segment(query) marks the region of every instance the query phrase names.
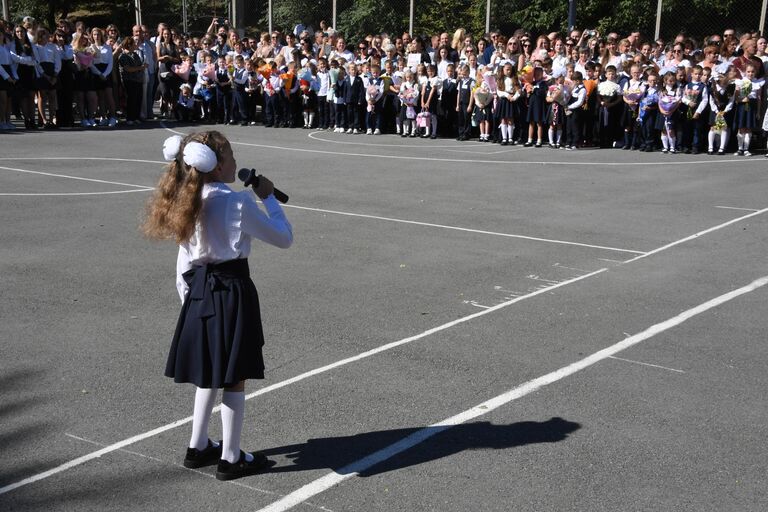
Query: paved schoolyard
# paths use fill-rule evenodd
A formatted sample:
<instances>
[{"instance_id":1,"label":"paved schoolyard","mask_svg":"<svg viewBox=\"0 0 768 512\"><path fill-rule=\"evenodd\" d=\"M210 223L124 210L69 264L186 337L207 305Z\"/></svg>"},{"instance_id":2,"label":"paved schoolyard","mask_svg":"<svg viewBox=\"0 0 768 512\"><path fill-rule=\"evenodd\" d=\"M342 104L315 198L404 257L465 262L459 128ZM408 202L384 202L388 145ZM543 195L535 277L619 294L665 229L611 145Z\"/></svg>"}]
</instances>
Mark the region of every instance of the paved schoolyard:
<instances>
[{"instance_id":1,"label":"paved schoolyard","mask_svg":"<svg viewBox=\"0 0 768 512\"><path fill-rule=\"evenodd\" d=\"M213 479L214 467L196 471L180 467L189 433L193 390L161 376L179 305L174 283L175 246L144 239L138 229L143 206L162 170L161 145L166 136L194 129L152 123L141 129L0 134L0 260L4 301L0 313L0 510L324 510L329 511L762 510L768 498L766 376L767 223L766 159L593 150L571 152L438 140L433 141L254 127L219 127L231 139L239 166L256 167L292 197L286 212L294 227L295 245L286 251L256 243L249 262L261 298L266 340L267 379L248 382L243 448L266 450L278 463L269 473L225 483ZM219 435L218 414L214 414L211 436Z\"/></svg>"}]
</instances>

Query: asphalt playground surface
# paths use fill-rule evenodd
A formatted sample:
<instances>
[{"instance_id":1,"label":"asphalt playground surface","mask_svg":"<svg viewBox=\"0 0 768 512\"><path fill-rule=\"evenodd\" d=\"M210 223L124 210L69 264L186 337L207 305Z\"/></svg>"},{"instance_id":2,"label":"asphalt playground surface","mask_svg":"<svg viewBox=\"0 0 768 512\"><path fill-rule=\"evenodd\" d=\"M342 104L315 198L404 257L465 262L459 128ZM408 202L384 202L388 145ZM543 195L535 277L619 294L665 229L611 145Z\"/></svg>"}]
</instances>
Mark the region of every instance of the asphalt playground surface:
<instances>
[{"instance_id":1,"label":"asphalt playground surface","mask_svg":"<svg viewBox=\"0 0 768 512\"><path fill-rule=\"evenodd\" d=\"M180 303L174 284L176 248L172 242L148 241L139 231L144 205L162 170L161 143L172 131L186 133L196 128L153 123L138 129L0 134L0 354L0 510L366 511L764 511L768 503L767 304L768 205L766 159L593 150L570 152L485 144L251 127L219 127L231 140L239 166L255 167L291 196L286 213L294 228L295 244L286 251L255 242L249 263L262 303L267 379L247 382L243 449L263 450L277 463L268 473L229 482L215 480L215 466L191 471L180 466L189 437L194 390L162 376ZM219 415L214 411L210 437L220 437Z\"/></svg>"}]
</instances>

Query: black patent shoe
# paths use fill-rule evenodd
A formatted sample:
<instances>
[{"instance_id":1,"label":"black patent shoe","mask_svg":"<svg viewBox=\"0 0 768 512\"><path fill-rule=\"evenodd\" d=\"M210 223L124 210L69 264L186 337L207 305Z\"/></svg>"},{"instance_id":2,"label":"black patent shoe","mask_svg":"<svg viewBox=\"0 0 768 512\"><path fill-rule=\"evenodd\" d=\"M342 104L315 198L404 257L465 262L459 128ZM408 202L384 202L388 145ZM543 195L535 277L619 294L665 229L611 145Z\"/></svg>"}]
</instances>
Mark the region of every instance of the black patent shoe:
<instances>
[{"instance_id":1,"label":"black patent shoe","mask_svg":"<svg viewBox=\"0 0 768 512\"><path fill-rule=\"evenodd\" d=\"M249 462L246 461L246 453L241 450L239 459L236 463L231 463L225 460L219 460L216 474L216 478L223 481L235 479L250 475L256 474L274 465L276 462L269 460L262 452L252 452L253 461Z\"/></svg>"},{"instance_id":2,"label":"black patent shoe","mask_svg":"<svg viewBox=\"0 0 768 512\"><path fill-rule=\"evenodd\" d=\"M193 469L212 465L218 461L221 457L222 451L222 441L219 441L218 446L214 446L211 440L209 438L207 447L201 450L193 448L187 448L186 456L183 463L184 467Z\"/></svg>"}]
</instances>

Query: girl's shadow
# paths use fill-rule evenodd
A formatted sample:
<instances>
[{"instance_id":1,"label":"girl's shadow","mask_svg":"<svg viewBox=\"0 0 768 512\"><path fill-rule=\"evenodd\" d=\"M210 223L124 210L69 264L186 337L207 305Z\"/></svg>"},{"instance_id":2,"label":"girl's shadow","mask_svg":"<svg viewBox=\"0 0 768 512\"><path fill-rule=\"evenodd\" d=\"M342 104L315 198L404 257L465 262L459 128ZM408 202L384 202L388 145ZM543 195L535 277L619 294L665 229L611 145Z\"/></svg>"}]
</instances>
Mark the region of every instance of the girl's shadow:
<instances>
[{"instance_id":1,"label":"girl's shadow","mask_svg":"<svg viewBox=\"0 0 768 512\"><path fill-rule=\"evenodd\" d=\"M311 439L304 443L262 450L267 456L280 455L293 460L293 465L273 467L270 472L293 472L327 468L341 474L359 472L360 476L370 476L427 462L455 454L465 450L490 449L504 449L536 443L549 443L562 441L582 426L578 423L570 422L557 416L543 422L527 421L504 425L495 425L488 422L480 422L461 424L450 428L444 427L409 428L370 432L349 436ZM382 456L358 462L382 449ZM371 466L371 460L382 460Z\"/></svg>"}]
</instances>

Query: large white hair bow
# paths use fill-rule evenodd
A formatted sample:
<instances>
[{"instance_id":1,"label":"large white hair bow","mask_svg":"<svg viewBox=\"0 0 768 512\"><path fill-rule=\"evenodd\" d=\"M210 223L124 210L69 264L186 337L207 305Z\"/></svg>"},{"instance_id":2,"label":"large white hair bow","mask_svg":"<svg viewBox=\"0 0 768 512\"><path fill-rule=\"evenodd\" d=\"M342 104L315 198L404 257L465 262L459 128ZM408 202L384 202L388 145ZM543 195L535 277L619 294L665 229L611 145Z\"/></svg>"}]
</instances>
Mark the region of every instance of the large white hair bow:
<instances>
[{"instance_id":1,"label":"large white hair bow","mask_svg":"<svg viewBox=\"0 0 768 512\"><path fill-rule=\"evenodd\" d=\"M190 142L184 147L183 154L183 158L185 163L203 173L208 173L214 170L218 164L215 152L211 148L204 144L197 142Z\"/></svg>"}]
</instances>

